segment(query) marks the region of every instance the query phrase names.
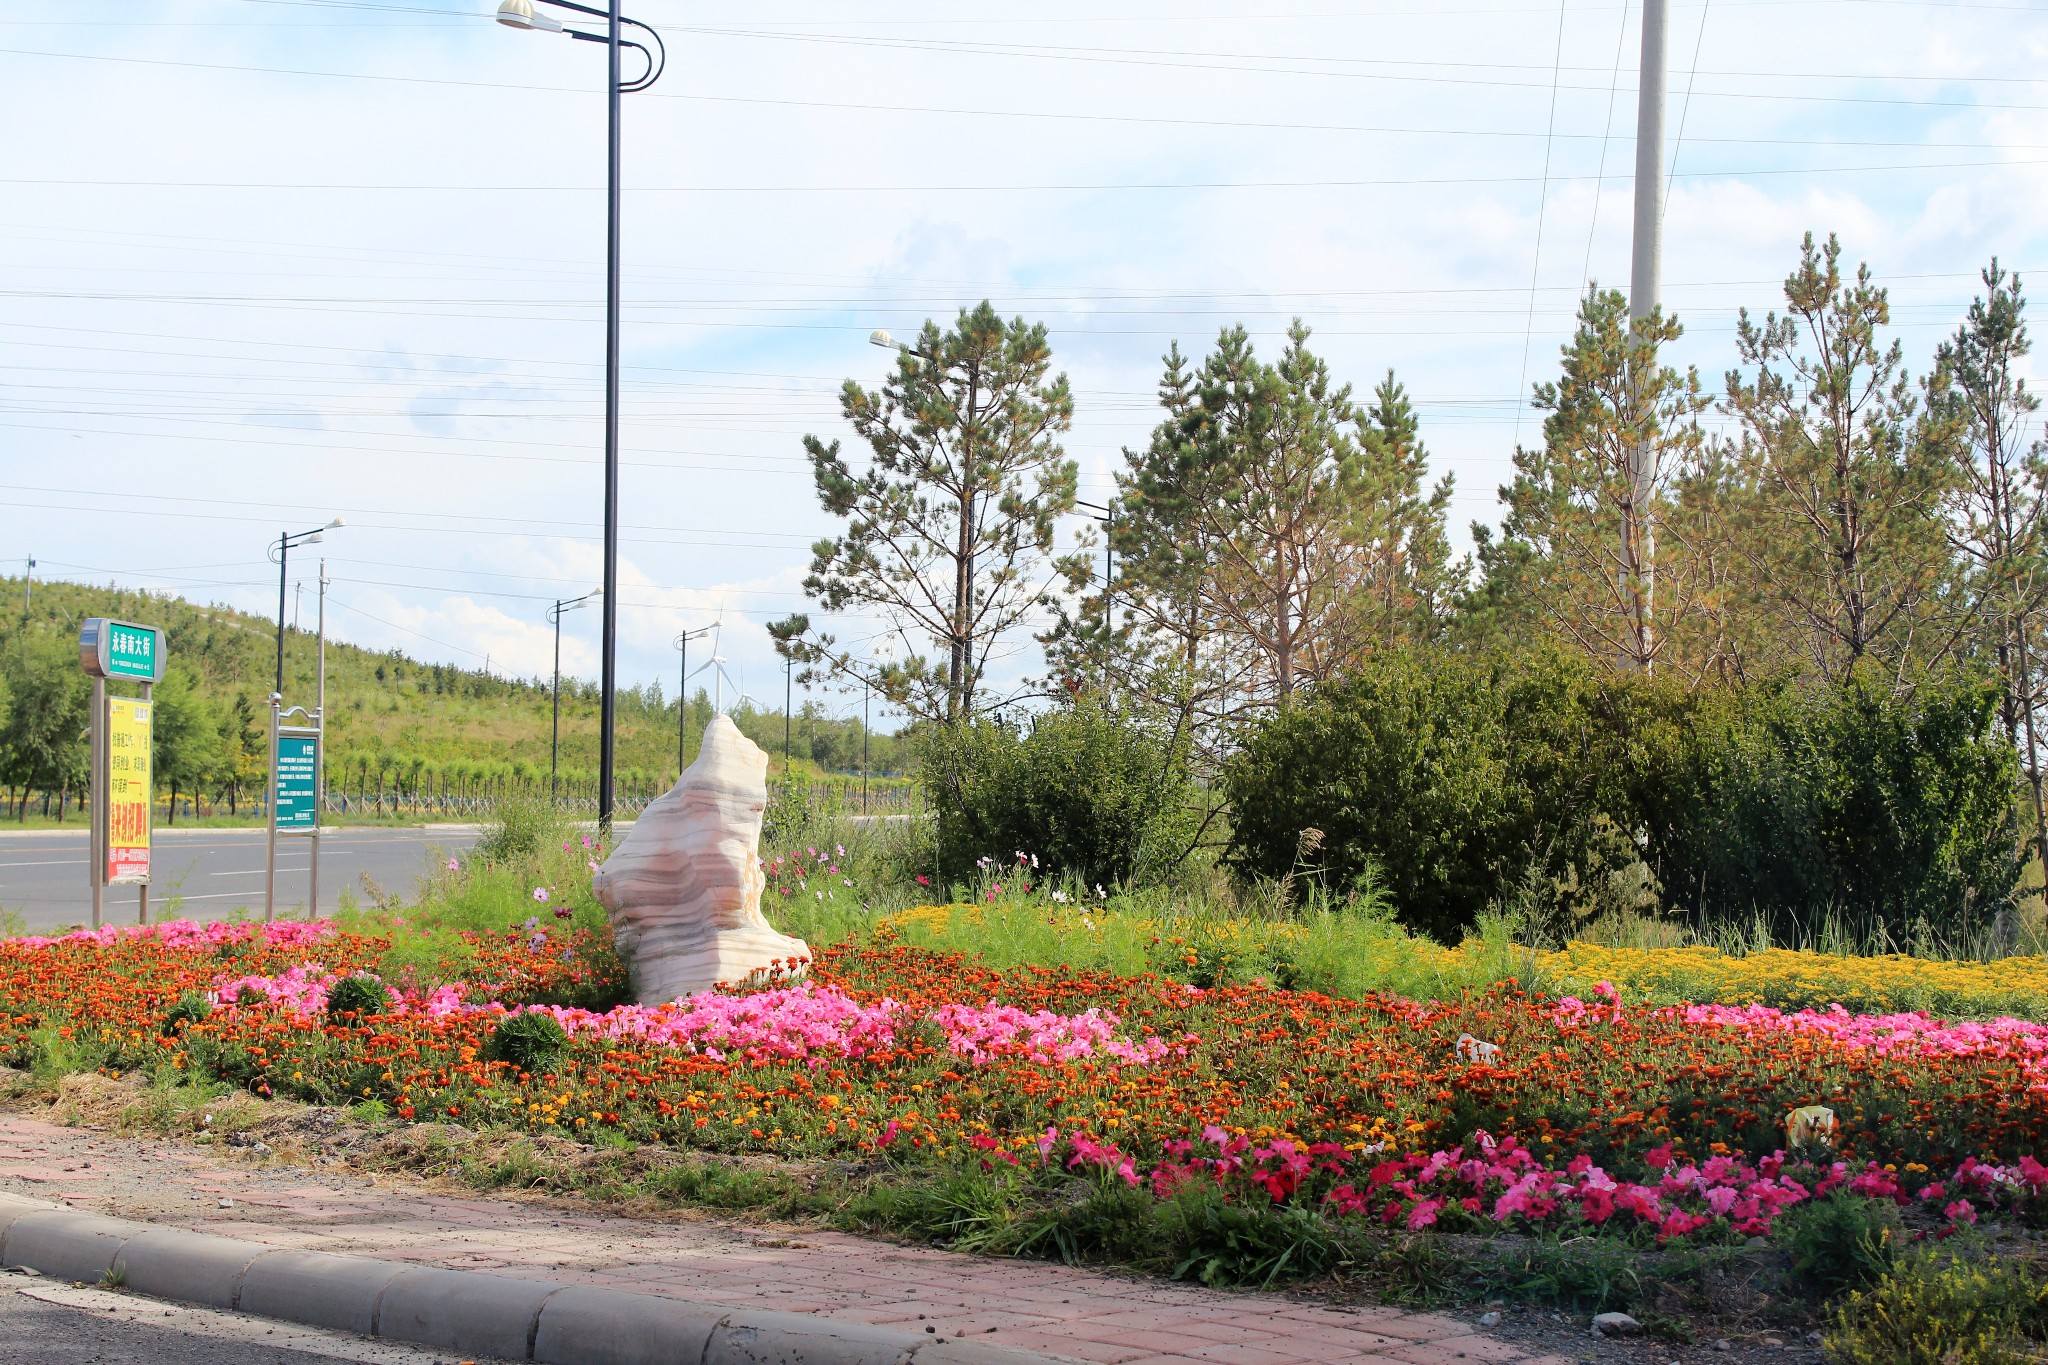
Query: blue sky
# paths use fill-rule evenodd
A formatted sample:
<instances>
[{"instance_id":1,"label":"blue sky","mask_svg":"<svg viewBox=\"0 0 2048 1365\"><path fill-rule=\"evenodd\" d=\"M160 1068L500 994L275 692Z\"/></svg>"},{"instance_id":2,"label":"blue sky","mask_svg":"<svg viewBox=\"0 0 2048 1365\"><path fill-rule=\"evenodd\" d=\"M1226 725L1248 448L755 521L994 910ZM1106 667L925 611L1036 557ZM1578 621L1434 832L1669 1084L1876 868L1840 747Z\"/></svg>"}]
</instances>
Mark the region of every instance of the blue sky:
<instances>
[{"instance_id":1,"label":"blue sky","mask_svg":"<svg viewBox=\"0 0 2048 1365\"><path fill-rule=\"evenodd\" d=\"M980 300L1046 323L1075 388L1084 498L1105 493L1120 448L1145 441L1161 354L1173 340L1198 355L1222 325L1241 320L1270 346L1298 314L1342 377L1365 389L1391 365L1416 397L1437 468L1457 475L1456 525L1491 519L1515 441L1537 435L1524 396L1552 367L1585 277L1626 284L1639 4L1473 0L1097 0L1091 4L758 3L740 6L641 0L630 11L665 34L669 72L627 108L622 678L673 678L673 634L722 617L732 672L765 694L775 671L762 623L799 608L808 543L831 528L812 495L800 436L839 434L837 383L879 380L889 358L864 340ZM327 0L17 1L0 8L0 298L0 562L35 554L50 575L158 587L263 612L275 607L265 539L343 515L328 544L336 633L365 644L532 676L549 664L545 604L598 581L604 107L600 48L495 26L484 3ZM1892 289L1898 332L1916 374L1959 317L1992 253L2024 271L2043 264L2048 18L2040 6L1847 0L1716 0L1671 11L1672 179L1663 296L1690 329L1680 351L1719 389L1738 307L1770 308L1804 230L1832 231ZM595 613L567 618L565 665L595 674ZM830 627L856 643L885 623L853 617Z\"/></svg>"}]
</instances>

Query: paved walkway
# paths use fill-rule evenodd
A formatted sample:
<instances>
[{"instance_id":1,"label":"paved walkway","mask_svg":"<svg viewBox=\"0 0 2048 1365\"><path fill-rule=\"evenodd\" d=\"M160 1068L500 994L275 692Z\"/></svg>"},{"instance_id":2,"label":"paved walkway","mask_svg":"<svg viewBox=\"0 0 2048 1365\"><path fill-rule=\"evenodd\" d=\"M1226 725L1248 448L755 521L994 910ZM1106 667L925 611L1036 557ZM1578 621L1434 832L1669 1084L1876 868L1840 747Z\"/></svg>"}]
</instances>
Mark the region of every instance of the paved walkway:
<instances>
[{"instance_id":1,"label":"paved walkway","mask_svg":"<svg viewBox=\"0 0 2048 1365\"><path fill-rule=\"evenodd\" d=\"M1131 1276L899 1246L832 1232L751 1226L689 1215L647 1219L584 1212L562 1203L452 1196L416 1181L366 1179L339 1167L261 1166L182 1142L118 1136L0 1112L0 1189L68 1203L81 1209L294 1247L409 1261L900 1326L1110 1365L1444 1365L1457 1361L1562 1365L1483 1334L1450 1317L1390 1309L1325 1307L1274 1295L1210 1291Z\"/></svg>"}]
</instances>

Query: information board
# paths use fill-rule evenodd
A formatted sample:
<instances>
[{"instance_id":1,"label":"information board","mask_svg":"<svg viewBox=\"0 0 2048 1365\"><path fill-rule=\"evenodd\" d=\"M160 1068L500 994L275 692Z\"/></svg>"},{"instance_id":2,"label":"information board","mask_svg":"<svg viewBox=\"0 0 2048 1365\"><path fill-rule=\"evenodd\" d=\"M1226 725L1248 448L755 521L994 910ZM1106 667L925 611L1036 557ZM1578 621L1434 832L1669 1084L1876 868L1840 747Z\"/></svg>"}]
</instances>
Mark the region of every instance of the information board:
<instances>
[{"instance_id":1,"label":"information board","mask_svg":"<svg viewBox=\"0 0 2048 1365\"><path fill-rule=\"evenodd\" d=\"M109 698L106 704L106 860L103 878L108 885L149 883L150 877L152 809L151 798L152 703L128 698Z\"/></svg>"},{"instance_id":2,"label":"information board","mask_svg":"<svg viewBox=\"0 0 2048 1365\"><path fill-rule=\"evenodd\" d=\"M277 738L276 767L276 828L281 832L309 833L317 827L316 772L319 740L316 733L280 733Z\"/></svg>"}]
</instances>

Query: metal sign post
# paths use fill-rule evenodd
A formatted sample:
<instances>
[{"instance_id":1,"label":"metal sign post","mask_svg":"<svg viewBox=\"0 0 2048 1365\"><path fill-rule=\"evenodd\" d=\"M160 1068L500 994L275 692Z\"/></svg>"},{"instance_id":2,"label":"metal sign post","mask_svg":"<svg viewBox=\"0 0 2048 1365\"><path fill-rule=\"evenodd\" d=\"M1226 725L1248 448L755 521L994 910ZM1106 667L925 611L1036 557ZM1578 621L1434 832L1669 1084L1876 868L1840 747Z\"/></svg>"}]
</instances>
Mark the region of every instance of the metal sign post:
<instances>
[{"instance_id":1,"label":"metal sign post","mask_svg":"<svg viewBox=\"0 0 2048 1365\"><path fill-rule=\"evenodd\" d=\"M308 917L317 917L318 891L319 808L318 780L321 767L322 721L320 709L283 708L280 694L271 695L270 777L265 914L266 922L274 920L277 841L279 834L311 838ZM310 725L283 725L283 719L303 715Z\"/></svg>"},{"instance_id":2,"label":"metal sign post","mask_svg":"<svg viewBox=\"0 0 2048 1365\"><path fill-rule=\"evenodd\" d=\"M92 926L102 927L104 887L117 884L138 886L138 922L147 923L151 844L153 686L163 675L165 651L160 628L96 617L83 622L79 642L81 667L94 681L90 721L90 774L91 802L89 876L92 893ZM110 679L139 683L141 698L109 698L106 683Z\"/></svg>"}]
</instances>

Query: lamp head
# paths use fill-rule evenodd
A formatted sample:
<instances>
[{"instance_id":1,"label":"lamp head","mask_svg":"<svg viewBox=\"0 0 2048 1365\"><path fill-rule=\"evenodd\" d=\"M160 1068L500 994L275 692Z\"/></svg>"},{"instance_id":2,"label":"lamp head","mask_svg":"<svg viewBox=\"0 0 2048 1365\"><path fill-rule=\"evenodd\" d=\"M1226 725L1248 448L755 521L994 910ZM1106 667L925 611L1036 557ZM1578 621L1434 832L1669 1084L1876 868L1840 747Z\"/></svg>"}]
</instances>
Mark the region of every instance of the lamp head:
<instances>
[{"instance_id":1,"label":"lamp head","mask_svg":"<svg viewBox=\"0 0 2048 1365\"><path fill-rule=\"evenodd\" d=\"M326 529L343 528L346 524L344 519L340 517L336 517L329 522Z\"/></svg>"},{"instance_id":2,"label":"lamp head","mask_svg":"<svg viewBox=\"0 0 2048 1365\"><path fill-rule=\"evenodd\" d=\"M499 23L516 29L561 32L563 27L560 21L546 14L536 12L532 0L502 0L496 16Z\"/></svg>"},{"instance_id":3,"label":"lamp head","mask_svg":"<svg viewBox=\"0 0 2048 1365\"><path fill-rule=\"evenodd\" d=\"M317 531L311 534L297 539L295 544L304 545L319 544L323 542L323 535Z\"/></svg>"},{"instance_id":4,"label":"lamp head","mask_svg":"<svg viewBox=\"0 0 2048 1365\"><path fill-rule=\"evenodd\" d=\"M894 349L897 345L891 333L885 329L875 329L869 337L870 344L884 348Z\"/></svg>"}]
</instances>

